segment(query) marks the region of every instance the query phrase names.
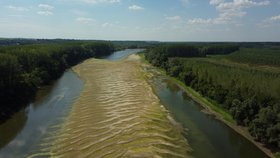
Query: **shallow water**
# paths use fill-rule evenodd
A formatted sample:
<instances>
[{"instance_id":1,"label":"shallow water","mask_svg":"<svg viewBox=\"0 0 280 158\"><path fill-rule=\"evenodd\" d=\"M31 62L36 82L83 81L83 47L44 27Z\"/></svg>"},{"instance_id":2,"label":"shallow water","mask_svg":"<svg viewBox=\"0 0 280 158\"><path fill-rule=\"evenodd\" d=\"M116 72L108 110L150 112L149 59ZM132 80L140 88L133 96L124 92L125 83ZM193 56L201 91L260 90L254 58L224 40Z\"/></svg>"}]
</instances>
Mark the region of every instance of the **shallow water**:
<instances>
[{"instance_id":1,"label":"shallow water","mask_svg":"<svg viewBox=\"0 0 280 158\"><path fill-rule=\"evenodd\" d=\"M170 112L173 117L177 121L182 124L183 127L188 129L187 135L184 136L188 141L193 150L192 155L198 158L241 158L264 158L269 157L255 146L255 145L220 121L216 119L211 115L202 112L203 108L188 97L186 93L173 81L166 78L162 76L156 76L151 83L153 86L156 93L159 97L161 101Z\"/></svg>"},{"instance_id":2,"label":"shallow water","mask_svg":"<svg viewBox=\"0 0 280 158\"><path fill-rule=\"evenodd\" d=\"M132 54L135 54L144 50L145 49L125 49L127 50L118 51L109 56L104 58L104 59L112 61L114 61L122 59Z\"/></svg>"},{"instance_id":3,"label":"shallow water","mask_svg":"<svg viewBox=\"0 0 280 158\"><path fill-rule=\"evenodd\" d=\"M58 124L63 121L68 112L73 102L79 95L83 87L83 82L71 71L66 71L60 79L51 86L45 87L38 92L35 102L31 103L27 108L18 112L10 119L0 126L0 158L10 158L25 157L31 152L37 149L40 142L42 138L52 131L56 129L51 126Z\"/></svg>"},{"instance_id":4,"label":"shallow water","mask_svg":"<svg viewBox=\"0 0 280 158\"><path fill-rule=\"evenodd\" d=\"M40 90L39 90L34 102L29 104L26 108L20 111L15 114L8 120L3 124L0 125L0 158L7 158L26 157L28 154L36 152L40 149L40 145L48 135L59 129L59 125L63 122L72 106L74 101L78 98L83 87L83 81L79 79L77 75L73 71L69 70L63 74L61 78L57 80L54 84L44 87ZM117 60L122 58L130 54L136 53L142 49L138 49L136 50L128 50L117 52L113 54L108 57L109 60Z\"/></svg>"},{"instance_id":5,"label":"shallow water","mask_svg":"<svg viewBox=\"0 0 280 158\"><path fill-rule=\"evenodd\" d=\"M0 125L0 158L19 157L25 157L30 154L36 153L40 150L44 149L50 145L48 142L53 142L52 136L60 129L61 125L67 117L74 101L78 98L83 87L83 82L78 78L76 74L71 71L67 71L58 81L51 86L46 87L39 91L38 95L34 103L30 104L26 109L17 113L9 120L4 124ZM194 157L204 158L225 157L234 157L238 158L253 157L259 158L267 156L251 143L247 140L225 125L211 116L200 112L203 108L195 103L175 84L159 76L152 84L156 93L159 97L161 102L170 112L177 122L181 124L177 129L181 131L182 126L187 131L184 136L193 150L191 153ZM126 50L115 53L108 57L108 60L117 60L142 50ZM111 110L110 116L114 116L117 114L124 115L133 114L133 108L129 109L123 109L120 106L118 111ZM152 113L148 119L151 119L159 115ZM130 120L123 120L124 122L119 124L124 129L125 121ZM131 123L127 123L127 128L134 125ZM106 125L108 126L110 120L107 119ZM187 145L186 147L188 151L191 148ZM106 134L106 132L102 132L101 134ZM87 119L86 115L83 119ZM130 130L126 129L128 133ZM109 109L112 107L106 107Z\"/></svg>"}]
</instances>

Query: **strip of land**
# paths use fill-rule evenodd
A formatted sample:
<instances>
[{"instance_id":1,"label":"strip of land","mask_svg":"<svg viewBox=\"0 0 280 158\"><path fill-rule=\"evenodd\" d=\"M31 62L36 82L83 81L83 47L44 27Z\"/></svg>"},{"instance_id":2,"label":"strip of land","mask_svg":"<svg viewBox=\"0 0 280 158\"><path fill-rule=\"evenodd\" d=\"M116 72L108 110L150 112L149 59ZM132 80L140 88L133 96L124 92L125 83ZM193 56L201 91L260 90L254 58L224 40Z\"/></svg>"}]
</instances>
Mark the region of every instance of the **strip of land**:
<instances>
[{"instance_id":1,"label":"strip of land","mask_svg":"<svg viewBox=\"0 0 280 158\"><path fill-rule=\"evenodd\" d=\"M116 62L94 59L90 59L75 67L74 70L85 83L83 91L71 110L70 114L61 130L55 137L55 141L50 144L50 149L42 150L46 152L32 155L34 157L42 155L48 155L52 157L113 157L147 157L151 158L156 157L190 157L190 147L185 139L169 118L167 112L161 104L159 100L146 80L145 73L142 69L139 57L132 55L126 59Z\"/></svg>"},{"instance_id":2,"label":"strip of land","mask_svg":"<svg viewBox=\"0 0 280 158\"><path fill-rule=\"evenodd\" d=\"M189 97L190 97L196 102L200 105L204 107L205 110L203 112L213 115L217 119L224 123L229 127L231 128L254 144L267 155L270 157L274 158L275 156L273 152L269 149L265 147L265 145L254 140L254 138L253 138L245 127L238 126L235 121L230 114L223 109L219 107L219 106L212 103L206 98L202 96L197 92L190 87L186 86L184 83L173 77L168 77L172 80L187 93ZM159 74L167 76L165 70L160 69L152 66L146 60L142 53L140 56L141 57L143 64L144 62L143 67L150 69L151 69L151 67L156 71L150 72L151 74L149 75L153 76L155 74Z\"/></svg>"}]
</instances>

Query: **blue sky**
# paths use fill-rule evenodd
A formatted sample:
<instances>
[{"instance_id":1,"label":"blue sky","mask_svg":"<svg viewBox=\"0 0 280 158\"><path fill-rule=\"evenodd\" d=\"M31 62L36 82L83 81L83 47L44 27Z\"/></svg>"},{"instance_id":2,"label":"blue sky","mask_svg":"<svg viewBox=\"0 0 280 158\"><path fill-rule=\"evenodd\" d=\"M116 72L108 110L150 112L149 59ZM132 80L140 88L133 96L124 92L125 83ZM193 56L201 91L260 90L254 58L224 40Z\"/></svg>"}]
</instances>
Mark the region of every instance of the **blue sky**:
<instances>
[{"instance_id":1,"label":"blue sky","mask_svg":"<svg viewBox=\"0 0 280 158\"><path fill-rule=\"evenodd\" d=\"M0 37L42 38L60 38L83 39L122 40L146 40L169 41L280 41L280 0L23 0L2 0L0 3Z\"/></svg>"}]
</instances>

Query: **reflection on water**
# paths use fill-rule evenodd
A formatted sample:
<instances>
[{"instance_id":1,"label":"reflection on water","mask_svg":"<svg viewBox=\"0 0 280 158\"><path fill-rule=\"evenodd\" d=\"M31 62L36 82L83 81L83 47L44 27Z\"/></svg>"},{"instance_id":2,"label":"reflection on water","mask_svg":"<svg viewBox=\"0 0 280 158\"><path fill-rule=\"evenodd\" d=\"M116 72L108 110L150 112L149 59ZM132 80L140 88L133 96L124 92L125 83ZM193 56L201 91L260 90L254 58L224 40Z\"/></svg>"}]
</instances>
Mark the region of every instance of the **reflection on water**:
<instances>
[{"instance_id":1,"label":"reflection on water","mask_svg":"<svg viewBox=\"0 0 280 158\"><path fill-rule=\"evenodd\" d=\"M0 148L4 147L7 144L16 137L17 133L21 131L26 123L27 119L26 112L23 110L17 113L10 119L0 126ZM19 146L24 145L23 141L21 144L19 141L13 143Z\"/></svg>"},{"instance_id":2,"label":"reflection on water","mask_svg":"<svg viewBox=\"0 0 280 158\"><path fill-rule=\"evenodd\" d=\"M17 113L9 120L5 123L0 126L0 158L26 157L26 155L36 149L42 138L51 130L50 127L51 125L56 124L62 120L67 113L72 104L73 101L78 97L83 86L83 82L71 71L68 71L56 82L51 86L44 87L43 89L38 92L35 101L28 106L28 108Z\"/></svg>"},{"instance_id":3,"label":"reflection on water","mask_svg":"<svg viewBox=\"0 0 280 158\"><path fill-rule=\"evenodd\" d=\"M79 96L83 86L82 82L72 71L68 71L52 86L40 90L34 103L30 104L28 108L15 114L10 120L0 126L0 158L26 157L29 153L33 153L37 151L38 144L41 144L41 139L46 137L52 130L53 125L57 124L63 120L64 116L66 116L74 100ZM173 81L167 80L161 80L161 77L156 77L152 83L158 96L160 97L161 101L166 107L177 121L181 123L183 127L188 129L186 137L193 150L192 155L199 158L217 158L222 157L233 158L245 158L249 157L260 158L268 157L251 143L231 129L211 116L200 112L203 108L192 101ZM109 60L116 60L140 51L141 50L127 50L114 53L114 54L108 57Z\"/></svg>"},{"instance_id":4,"label":"reflection on water","mask_svg":"<svg viewBox=\"0 0 280 158\"><path fill-rule=\"evenodd\" d=\"M175 84L173 84L171 80L165 79L163 81L165 84L165 86L162 86L163 89L166 85L166 88L167 88L171 91L173 92L177 92L180 91L180 87Z\"/></svg>"},{"instance_id":5,"label":"reflection on water","mask_svg":"<svg viewBox=\"0 0 280 158\"><path fill-rule=\"evenodd\" d=\"M107 57L105 58L108 60L114 61L115 60L119 60L128 56L132 54L135 54L144 50L145 49L125 49L127 50L118 51Z\"/></svg>"},{"instance_id":6,"label":"reflection on water","mask_svg":"<svg viewBox=\"0 0 280 158\"><path fill-rule=\"evenodd\" d=\"M237 133L223 123L217 120L212 116L208 114L201 112L203 108L188 97L184 91L171 80L163 79L163 77L158 76L152 80L152 84L154 87L155 91L160 98L162 102L171 113L175 120L181 123L184 127L188 129L188 135L185 136L194 151L192 153L194 157L203 158L207 157L208 158L246 158L250 157L259 158L263 158L268 157L253 144L242 136Z\"/></svg>"},{"instance_id":7,"label":"reflection on water","mask_svg":"<svg viewBox=\"0 0 280 158\"><path fill-rule=\"evenodd\" d=\"M49 93L52 92L52 91L54 87L55 83L50 85L49 85L42 88L37 92L36 97L36 98L31 105L34 110L35 108L35 110L43 105L45 105L44 103L46 99L47 98Z\"/></svg>"},{"instance_id":8,"label":"reflection on water","mask_svg":"<svg viewBox=\"0 0 280 158\"><path fill-rule=\"evenodd\" d=\"M19 157L25 157L28 153L36 151L38 145L45 136L53 130L52 125L59 124L65 117L74 100L79 96L81 91L83 87L83 82L71 71L67 71L69 72L65 72L61 78L51 86L47 86L42 88L37 94L35 101L29 105L26 109L16 113L13 117L3 124L0 125L0 158ZM139 49L134 50L130 50L120 51L113 54L108 57L107 56L108 60L117 60L126 57L127 55L136 53L143 50Z\"/></svg>"}]
</instances>

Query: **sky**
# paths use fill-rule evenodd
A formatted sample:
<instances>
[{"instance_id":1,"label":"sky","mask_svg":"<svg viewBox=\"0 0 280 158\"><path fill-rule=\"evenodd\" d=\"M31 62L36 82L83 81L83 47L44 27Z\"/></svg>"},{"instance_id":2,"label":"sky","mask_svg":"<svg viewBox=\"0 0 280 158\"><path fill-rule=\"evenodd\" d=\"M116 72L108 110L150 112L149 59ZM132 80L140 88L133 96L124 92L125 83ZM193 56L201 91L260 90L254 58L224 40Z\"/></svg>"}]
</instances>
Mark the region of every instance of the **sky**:
<instances>
[{"instance_id":1,"label":"sky","mask_svg":"<svg viewBox=\"0 0 280 158\"><path fill-rule=\"evenodd\" d=\"M7 38L46 38L51 39L55 38L72 39L120 40L170 41L280 41L280 0L23 0L0 0L0 37Z\"/></svg>"}]
</instances>

